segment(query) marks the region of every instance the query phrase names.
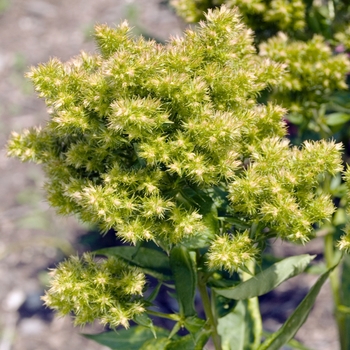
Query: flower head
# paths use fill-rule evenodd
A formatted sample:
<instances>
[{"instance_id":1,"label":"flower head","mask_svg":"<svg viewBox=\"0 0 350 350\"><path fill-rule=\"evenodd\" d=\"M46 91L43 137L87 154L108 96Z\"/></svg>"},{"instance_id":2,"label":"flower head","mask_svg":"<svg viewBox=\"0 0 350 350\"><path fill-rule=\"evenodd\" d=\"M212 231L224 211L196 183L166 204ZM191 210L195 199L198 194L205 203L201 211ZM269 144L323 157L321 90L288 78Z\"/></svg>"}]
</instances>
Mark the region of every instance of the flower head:
<instances>
[{"instance_id":1,"label":"flower head","mask_svg":"<svg viewBox=\"0 0 350 350\"><path fill-rule=\"evenodd\" d=\"M99 318L102 324L107 324L112 327L116 327L122 325L127 328L129 325L129 320L144 311L143 305L139 298L143 292L145 284L145 275L135 267L131 267L120 261L114 258L109 258L105 260L96 260L92 254L86 253L81 257L73 257L59 264L57 268L51 271L51 276L50 287L43 299L46 305L58 311L62 316L73 312L76 325L84 324Z\"/></svg>"}]
</instances>

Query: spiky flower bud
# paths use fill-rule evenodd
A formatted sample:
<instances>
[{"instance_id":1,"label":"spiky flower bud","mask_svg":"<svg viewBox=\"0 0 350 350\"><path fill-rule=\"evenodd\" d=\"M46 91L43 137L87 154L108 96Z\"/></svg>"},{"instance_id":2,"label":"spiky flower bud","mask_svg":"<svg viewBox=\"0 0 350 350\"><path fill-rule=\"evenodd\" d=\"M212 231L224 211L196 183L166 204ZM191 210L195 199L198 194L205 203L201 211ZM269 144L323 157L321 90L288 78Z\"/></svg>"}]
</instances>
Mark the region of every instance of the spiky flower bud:
<instances>
[{"instance_id":1,"label":"spiky flower bud","mask_svg":"<svg viewBox=\"0 0 350 350\"><path fill-rule=\"evenodd\" d=\"M237 271L239 267L243 267L250 261L254 260L258 252L258 248L254 247L253 242L249 237L248 231L231 235L226 234L222 236L217 236L212 243L208 255L208 264L209 268L214 270L223 268L231 273Z\"/></svg>"},{"instance_id":2,"label":"spiky flower bud","mask_svg":"<svg viewBox=\"0 0 350 350\"><path fill-rule=\"evenodd\" d=\"M51 273L52 278L50 284L50 288L42 298L47 306L58 311L62 316L73 312L75 319L75 325L81 325L99 319L102 324L114 327L121 325L127 328L131 319L144 311L144 307L139 297L142 295L145 284L145 277L143 273L136 268L128 265L114 258L109 258L106 260L96 260L93 255L86 253L81 257L73 257L59 264Z\"/></svg>"}]
</instances>

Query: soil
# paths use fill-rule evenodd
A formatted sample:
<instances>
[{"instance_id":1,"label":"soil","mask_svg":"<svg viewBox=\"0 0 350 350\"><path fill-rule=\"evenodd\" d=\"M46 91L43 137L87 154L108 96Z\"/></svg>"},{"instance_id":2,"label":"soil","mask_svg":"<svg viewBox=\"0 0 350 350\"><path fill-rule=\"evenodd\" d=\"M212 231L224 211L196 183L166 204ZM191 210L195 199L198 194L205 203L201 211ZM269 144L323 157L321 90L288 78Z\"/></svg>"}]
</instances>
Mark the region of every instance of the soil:
<instances>
[{"instance_id":1,"label":"soil","mask_svg":"<svg viewBox=\"0 0 350 350\"><path fill-rule=\"evenodd\" d=\"M30 84L23 76L30 66L48 61L51 56L64 61L84 50L90 52L95 50L91 35L94 23L106 23L113 25L126 18L135 26L135 31L164 41L171 35L181 35L185 25L168 6L166 1L154 0L75 0L0 0L0 172L1 176L0 197L0 350L21 350L106 349L80 336L80 332L98 332L102 330L97 324L82 330L74 329L69 318L59 319L43 307L40 299L47 279L46 270L65 255L84 249L79 238L89 229L72 218L63 218L56 215L46 202L42 186L45 180L39 166L23 163L6 157L5 145L11 131L18 131L44 122L47 117L46 109L42 101L37 99ZM332 310L332 303L328 284L326 283L308 320L298 333L297 338L313 350L335 350L339 348ZM303 275L280 286L277 291L262 300L265 328L271 331L275 330L295 308L317 277ZM283 256L294 253L296 248L286 244L279 243L274 245L277 254ZM322 240L316 240L302 249L302 252L322 253Z\"/></svg>"}]
</instances>

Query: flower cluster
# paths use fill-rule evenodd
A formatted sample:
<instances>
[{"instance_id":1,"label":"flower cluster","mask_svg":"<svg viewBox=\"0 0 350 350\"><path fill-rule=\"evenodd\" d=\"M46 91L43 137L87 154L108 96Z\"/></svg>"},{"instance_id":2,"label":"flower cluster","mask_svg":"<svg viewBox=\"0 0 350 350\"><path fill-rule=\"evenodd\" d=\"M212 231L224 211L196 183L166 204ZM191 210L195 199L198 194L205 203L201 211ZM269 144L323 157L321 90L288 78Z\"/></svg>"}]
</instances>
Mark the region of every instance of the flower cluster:
<instances>
[{"instance_id":1,"label":"flower cluster","mask_svg":"<svg viewBox=\"0 0 350 350\"><path fill-rule=\"evenodd\" d=\"M102 324L114 327L121 325L127 328L130 325L128 321L145 310L140 300L145 284L145 277L143 273L136 268L128 265L114 258L109 258L105 260L97 261L92 254L86 253L80 258L73 257L59 264L57 268L52 272L52 279L50 283L50 287L43 299L46 305L58 311L62 316L73 312L75 317L75 325L81 325L99 319Z\"/></svg>"},{"instance_id":2,"label":"flower cluster","mask_svg":"<svg viewBox=\"0 0 350 350\"><path fill-rule=\"evenodd\" d=\"M160 239L175 243L204 229L198 208L184 204L182 192L186 187L204 189L232 178L241 165L242 154L250 141L260 135L283 135L282 110L275 106L263 107L254 105L255 96L270 83L276 83L283 67L268 60L259 60L252 45L251 32L241 24L238 13L223 8L207 15L207 20L197 32L187 31L184 38L174 38L164 47L152 41L131 38L125 21L116 30L103 26L96 27L96 37L102 55L90 56L85 53L65 64L53 59L48 63L35 68L28 74L40 96L44 98L50 109L51 119L46 127L25 131L22 135L14 134L8 146L10 155L43 163L49 180L46 185L49 201L63 214L77 213L84 221L99 223L104 230L115 228L123 240L134 243L139 240Z\"/></svg>"},{"instance_id":3,"label":"flower cluster","mask_svg":"<svg viewBox=\"0 0 350 350\"><path fill-rule=\"evenodd\" d=\"M203 0L172 0L172 3L179 15L189 22L197 22L204 16L203 11L224 4L229 7L238 7L246 24L255 31L255 44L261 44L260 49L261 55L286 65L287 71L277 88L265 93L264 98L268 100L273 100L285 107L289 110L288 121L300 126L299 132L308 129L324 135L331 133L325 115L329 112L334 112L334 101L339 101L336 96L340 90L347 89L346 77L350 69L349 58L339 52L349 49L349 35L350 31L348 14L350 9L348 2L340 1L330 7L317 1L309 2L302 0L253 0L249 1L241 0L221 0L217 1Z\"/></svg>"},{"instance_id":4,"label":"flower cluster","mask_svg":"<svg viewBox=\"0 0 350 350\"><path fill-rule=\"evenodd\" d=\"M338 32L335 34L335 38L339 43L339 45L343 45L347 50L350 50L350 25L347 25L343 30Z\"/></svg>"},{"instance_id":5,"label":"flower cluster","mask_svg":"<svg viewBox=\"0 0 350 350\"><path fill-rule=\"evenodd\" d=\"M255 252L247 250L240 255L241 263L234 257L232 268L222 264L216 247L224 245L215 237L225 231L212 232L200 202L188 194L192 193L209 198L214 187L221 187L229 200L229 207L223 207L224 229L232 229L230 218L240 221L245 228L260 223L259 229L250 234L250 240L261 240L267 229L276 236L303 242L307 240L315 223L328 219L334 210L331 200L317 190L318 182L324 173L334 174L341 169L340 146L332 142L305 143L301 148L291 148L285 138L284 108L271 103L264 105L257 104L256 99L260 92L270 86L283 86L280 81L285 66L255 54L252 33L242 23L237 10L230 10L223 6L207 14L197 31L187 30L182 38L173 38L165 45L130 36L129 28L125 22L115 29L104 26L96 26L96 38L101 54L93 55L83 54L64 64L54 58L48 63L32 69L29 75L40 97L45 99L51 118L46 126L14 135L8 146L9 154L24 160L32 160L43 164L48 178L46 188L50 203L63 214L77 214L86 222L99 223L103 230L114 228L121 239L134 244L143 240L152 240L169 250L171 246L194 236L201 236L210 231L213 244L209 256L211 266L223 266L230 270L234 269L255 256ZM227 244L232 246L236 242L233 238Z\"/></svg>"},{"instance_id":6,"label":"flower cluster","mask_svg":"<svg viewBox=\"0 0 350 350\"><path fill-rule=\"evenodd\" d=\"M240 0L218 0L214 1L202 0L172 0L171 2L178 14L188 22L197 22L204 18L204 13L208 8L212 8L224 4L230 8L238 7L244 17L247 24L254 30L259 30L270 27L281 30L302 30L305 25L305 16L306 6L302 0L274 0L270 1L264 0L254 0L250 1Z\"/></svg>"},{"instance_id":7,"label":"flower cluster","mask_svg":"<svg viewBox=\"0 0 350 350\"><path fill-rule=\"evenodd\" d=\"M288 140L262 139L258 150L251 155L252 165L246 169L242 175L229 185L229 196L233 208L243 216L263 227L267 227L276 232L282 237L293 241L306 242L313 231L312 224L331 217L335 209L329 196L316 191L320 175L327 172L333 175L342 170L340 152L342 148L340 144L325 141L315 142L305 142L302 149L294 148L290 149ZM307 166L312 163L312 167Z\"/></svg>"},{"instance_id":8,"label":"flower cluster","mask_svg":"<svg viewBox=\"0 0 350 350\"><path fill-rule=\"evenodd\" d=\"M250 261L251 261L259 254L258 249L254 247L253 242L249 237L248 231L231 235L225 234L221 236L217 236L213 241L208 254L208 267L213 270L220 269L224 269L232 273L238 270L238 268L243 267Z\"/></svg>"},{"instance_id":9,"label":"flower cluster","mask_svg":"<svg viewBox=\"0 0 350 350\"><path fill-rule=\"evenodd\" d=\"M346 226L344 230L344 234L341 237L337 244L338 248L341 250L347 252L345 253L350 253L350 223L348 219ZM345 183L347 187L347 200L348 198L347 207L347 213L349 217L350 215L350 165L347 165L347 169L344 173L344 177Z\"/></svg>"},{"instance_id":10,"label":"flower cluster","mask_svg":"<svg viewBox=\"0 0 350 350\"><path fill-rule=\"evenodd\" d=\"M307 119L311 119L315 110L319 109L321 105L328 102L331 95L334 91L347 89L347 85L345 82L346 73L350 70L350 64L347 56L343 54L333 55L331 49L326 43L323 37L315 35L312 40L306 42L291 40L283 33L279 33L279 35L272 38L260 45L260 55L264 57L268 57L275 61L286 64L287 70L282 82L276 87L272 98L277 99L278 103L289 109L291 113L300 114Z\"/></svg>"}]
</instances>

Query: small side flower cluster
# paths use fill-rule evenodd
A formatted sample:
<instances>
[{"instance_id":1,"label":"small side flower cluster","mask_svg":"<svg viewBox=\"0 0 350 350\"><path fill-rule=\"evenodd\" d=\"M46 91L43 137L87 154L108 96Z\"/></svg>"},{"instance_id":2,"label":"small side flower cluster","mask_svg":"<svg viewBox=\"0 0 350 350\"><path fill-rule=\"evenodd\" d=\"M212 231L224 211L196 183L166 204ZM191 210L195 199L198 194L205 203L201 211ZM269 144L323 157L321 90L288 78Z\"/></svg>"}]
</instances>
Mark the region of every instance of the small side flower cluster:
<instances>
[{"instance_id":1,"label":"small side flower cluster","mask_svg":"<svg viewBox=\"0 0 350 350\"><path fill-rule=\"evenodd\" d=\"M308 241L313 229L313 224L330 218L335 209L330 196L318 192L317 187L321 175L327 173L334 175L342 170L341 150L342 146L333 142L327 142L323 140L319 142L305 142L301 149L295 147L291 149L288 140L281 141L277 139L262 139L258 149L251 156L252 163L243 173L242 175L229 185L229 198L235 211L248 220L258 223L263 227L267 227L283 238L302 243Z\"/></svg>"},{"instance_id":2,"label":"small side flower cluster","mask_svg":"<svg viewBox=\"0 0 350 350\"><path fill-rule=\"evenodd\" d=\"M349 220L344 230L344 234L341 237L337 245L338 247L341 251L345 251L346 253L350 253L350 223ZM350 218L350 165L347 165L347 169L344 173L344 178L347 188L348 205L347 209L347 213Z\"/></svg>"},{"instance_id":3,"label":"small side flower cluster","mask_svg":"<svg viewBox=\"0 0 350 350\"><path fill-rule=\"evenodd\" d=\"M350 50L350 25L348 25L342 30L344 31L340 31L335 34L335 39L337 40L339 45L343 45L347 50Z\"/></svg>"},{"instance_id":4,"label":"small side flower cluster","mask_svg":"<svg viewBox=\"0 0 350 350\"><path fill-rule=\"evenodd\" d=\"M184 18L187 22L197 22L204 18L204 13L208 8L212 8L224 4L229 8L238 7L240 11L245 18L246 23L254 30L260 30L266 27L274 27L280 30L302 30L305 25L305 14L306 8L304 2L300 0L274 0L270 1L264 0L254 0L250 1L240 0L218 0L214 1L202 0L172 0L171 3L174 7L179 15Z\"/></svg>"},{"instance_id":5,"label":"small side flower cluster","mask_svg":"<svg viewBox=\"0 0 350 350\"><path fill-rule=\"evenodd\" d=\"M65 315L73 312L75 317L75 325L83 325L92 321L99 319L102 324L112 327L116 327L122 325L127 328L131 319L145 310L140 300L145 284L145 277L143 273L136 268L128 265L114 258L109 258L105 260L97 261L92 254L86 253L81 257L72 257L61 263L52 273L51 287L43 298L46 305L53 309L58 310L61 315Z\"/></svg>"},{"instance_id":6,"label":"small side flower cluster","mask_svg":"<svg viewBox=\"0 0 350 350\"><path fill-rule=\"evenodd\" d=\"M314 36L312 40L306 42L290 40L284 33L279 33L279 35L268 40L267 42L260 45L260 55L264 57L268 57L274 61L284 63L287 67L287 71L281 83L275 89L275 93L271 96L278 101L278 103L287 108L293 113L301 114L308 119L312 118L314 110L318 110L322 104L329 102L329 98L334 91L347 89L347 85L345 81L346 74L350 69L350 64L348 58L345 54L333 55L330 48L321 36Z\"/></svg>"},{"instance_id":7,"label":"small side flower cluster","mask_svg":"<svg viewBox=\"0 0 350 350\"><path fill-rule=\"evenodd\" d=\"M225 0L171 0L171 5L175 8L178 15L184 18L187 22L192 23L197 22L205 18L204 14L209 8L213 8L219 6L223 4Z\"/></svg>"},{"instance_id":8,"label":"small side flower cluster","mask_svg":"<svg viewBox=\"0 0 350 350\"><path fill-rule=\"evenodd\" d=\"M213 241L208 254L208 267L213 270L220 269L224 269L231 273L237 271L240 267L244 267L248 262L253 260L259 253L258 249L253 245L254 243L249 237L249 232L246 231L242 233L237 232L233 235L225 234L222 236L217 236Z\"/></svg>"}]
</instances>

